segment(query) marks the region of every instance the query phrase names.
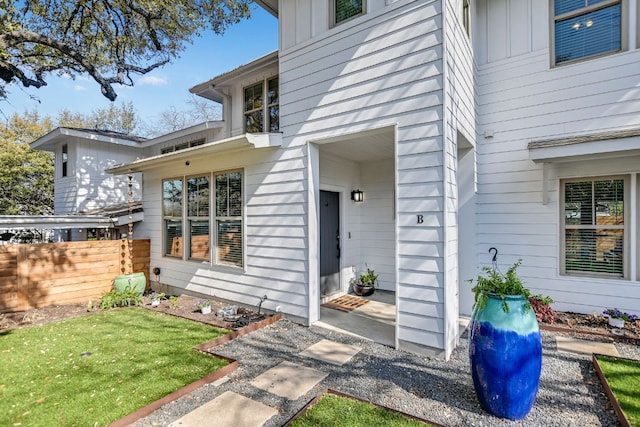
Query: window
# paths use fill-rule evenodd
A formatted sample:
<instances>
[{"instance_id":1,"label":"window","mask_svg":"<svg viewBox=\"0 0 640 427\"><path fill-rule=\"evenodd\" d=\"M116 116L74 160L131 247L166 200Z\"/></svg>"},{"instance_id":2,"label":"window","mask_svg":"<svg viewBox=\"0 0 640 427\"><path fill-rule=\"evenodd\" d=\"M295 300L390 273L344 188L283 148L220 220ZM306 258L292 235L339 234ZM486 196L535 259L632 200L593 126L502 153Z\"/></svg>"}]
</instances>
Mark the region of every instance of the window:
<instances>
[{"instance_id":1,"label":"window","mask_svg":"<svg viewBox=\"0 0 640 427\"><path fill-rule=\"evenodd\" d=\"M199 140L198 140L186 143L182 143L175 145L169 146L161 149L161 154L165 154L185 149L202 145L205 143L205 139L201 139Z\"/></svg>"},{"instance_id":2,"label":"window","mask_svg":"<svg viewBox=\"0 0 640 427\"><path fill-rule=\"evenodd\" d=\"M279 81L277 77L260 83L244 88L244 107L245 123L244 128L246 133L273 132L277 132L279 128ZM266 86L266 93L263 92ZM266 98L266 105L264 101Z\"/></svg>"},{"instance_id":3,"label":"window","mask_svg":"<svg viewBox=\"0 0 640 427\"><path fill-rule=\"evenodd\" d=\"M215 196L216 200L215 215L216 237L217 241L216 262L222 264L226 264L241 267L243 266L243 259L242 242L243 238L242 221L242 208L243 204L242 187L242 172L229 172L215 175Z\"/></svg>"},{"instance_id":4,"label":"window","mask_svg":"<svg viewBox=\"0 0 640 427\"><path fill-rule=\"evenodd\" d=\"M279 81L277 77L272 79L268 80L267 103L269 123L268 124L270 132L277 132L279 129Z\"/></svg>"},{"instance_id":5,"label":"window","mask_svg":"<svg viewBox=\"0 0 640 427\"><path fill-rule=\"evenodd\" d=\"M254 133L263 132L264 115L263 108L263 83L262 82L244 89L245 121L245 132L250 133Z\"/></svg>"},{"instance_id":6,"label":"window","mask_svg":"<svg viewBox=\"0 0 640 427\"><path fill-rule=\"evenodd\" d=\"M622 277L626 276L625 244L628 232L625 219L628 200L626 196L629 186L625 177L568 180L561 182L563 213L562 232L562 273L569 275L580 275Z\"/></svg>"},{"instance_id":7,"label":"window","mask_svg":"<svg viewBox=\"0 0 640 427\"><path fill-rule=\"evenodd\" d=\"M363 0L331 0L332 10L331 9L332 20L332 26L339 24L353 18L361 15L365 12Z\"/></svg>"},{"instance_id":8,"label":"window","mask_svg":"<svg viewBox=\"0 0 640 427\"><path fill-rule=\"evenodd\" d=\"M188 247L189 251L189 259L210 261L209 216L209 201L210 197L209 190L209 176L187 178L187 215L189 238L189 243Z\"/></svg>"},{"instance_id":9,"label":"window","mask_svg":"<svg viewBox=\"0 0 640 427\"><path fill-rule=\"evenodd\" d=\"M163 211L164 233L164 255L178 257L182 257L183 251L182 212L182 192L183 184L182 179L170 179L163 181Z\"/></svg>"},{"instance_id":10,"label":"window","mask_svg":"<svg viewBox=\"0 0 640 427\"><path fill-rule=\"evenodd\" d=\"M213 247L215 256L213 260L216 264L240 267L244 265L243 258L243 174L240 170L213 174L215 188L212 200L211 187L211 175L188 177L184 180L180 179L168 179L163 182L164 255L182 258L184 253L189 260L212 261L211 252ZM215 241L211 239L210 226L215 227ZM183 243L183 229L187 231L186 243ZM211 203L213 203L213 225L211 225ZM184 219L183 217L183 205L187 205Z\"/></svg>"},{"instance_id":11,"label":"window","mask_svg":"<svg viewBox=\"0 0 640 427\"><path fill-rule=\"evenodd\" d=\"M553 0L553 7L554 12L553 31L554 55L552 61L554 65L575 61L584 58L620 51L624 49L623 26L623 7L622 0Z\"/></svg>"},{"instance_id":12,"label":"window","mask_svg":"<svg viewBox=\"0 0 640 427\"><path fill-rule=\"evenodd\" d=\"M62 163L61 174L62 177L67 177L68 175L68 145L63 143L62 147L62 151L61 162Z\"/></svg>"}]
</instances>

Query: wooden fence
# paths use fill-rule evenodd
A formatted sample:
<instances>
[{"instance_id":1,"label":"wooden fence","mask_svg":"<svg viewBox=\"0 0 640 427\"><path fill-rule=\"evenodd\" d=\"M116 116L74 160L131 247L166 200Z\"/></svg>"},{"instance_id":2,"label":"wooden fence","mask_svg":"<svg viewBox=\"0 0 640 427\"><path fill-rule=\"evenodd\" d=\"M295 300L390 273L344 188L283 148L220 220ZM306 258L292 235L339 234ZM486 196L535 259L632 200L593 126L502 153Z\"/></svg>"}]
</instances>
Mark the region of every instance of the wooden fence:
<instances>
[{"instance_id":1,"label":"wooden fence","mask_svg":"<svg viewBox=\"0 0 640 427\"><path fill-rule=\"evenodd\" d=\"M129 255L129 242L125 240L101 240L96 241L71 242L44 244L21 244L0 246L0 312L23 311L32 308L85 302L98 299L103 292L110 290L115 275L144 271L149 284L150 240L133 240L133 269Z\"/></svg>"}]
</instances>

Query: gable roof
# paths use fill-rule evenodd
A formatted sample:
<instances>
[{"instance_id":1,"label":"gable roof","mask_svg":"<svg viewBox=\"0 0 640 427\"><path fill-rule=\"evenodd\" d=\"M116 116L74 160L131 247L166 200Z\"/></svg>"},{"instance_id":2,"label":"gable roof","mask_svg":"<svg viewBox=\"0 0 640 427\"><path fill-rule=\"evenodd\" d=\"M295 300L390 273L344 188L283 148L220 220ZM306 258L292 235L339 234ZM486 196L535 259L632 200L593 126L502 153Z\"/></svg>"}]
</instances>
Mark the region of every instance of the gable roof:
<instances>
[{"instance_id":1,"label":"gable roof","mask_svg":"<svg viewBox=\"0 0 640 427\"><path fill-rule=\"evenodd\" d=\"M141 143L147 140L146 138L107 130L66 127L59 127L34 141L30 144L32 149L53 150L56 144L65 140L73 137L135 147L139 147Z\"/></svg>"},{"instance_id":2,"label":"gable roof","mask_svg":"<svg viewBox=\"0 0 640 427\"><path fill-rule=\"evenodd\" d=\"M277 18L278 16L278 0L255 0L255 3L262 7L268 12L272 15Z\"/></svg>"}]
</instances>

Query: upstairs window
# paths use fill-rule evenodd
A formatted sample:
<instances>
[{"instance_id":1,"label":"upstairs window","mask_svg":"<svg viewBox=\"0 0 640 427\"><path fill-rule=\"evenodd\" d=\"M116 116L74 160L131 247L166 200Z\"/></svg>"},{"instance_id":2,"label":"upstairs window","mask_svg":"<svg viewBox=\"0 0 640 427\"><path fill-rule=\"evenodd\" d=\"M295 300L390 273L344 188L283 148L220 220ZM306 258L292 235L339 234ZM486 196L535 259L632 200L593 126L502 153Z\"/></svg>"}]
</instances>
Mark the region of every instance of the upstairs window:
<instances>
[{"instance_id":1,"label":"upstairs window","mask_svg":"<svg viewBox=\"0 0 640 427\"><path fill-rule=\"evenodd\" d=\"M568 275L578 275L596 277L625 277L626 265L625 242L629 236L625 218L628 206L628 179L623 177L565 180L561 184L564 220L562 224L563 232L561 236L563 249L561 255L563 261L561 265L562 273Z\"/></svg>"},{"instance_id":2,"label":"upstairs window","mask_svg":"<svg viewBox=\"0 0 640 427\"><path fill-rule=\"evenodd\" d=\"M279 82L278 77L244 88L244 111L245 123L244 128L246 133L275 132L279 131Z\"/></svg>"},{"instance_id":3,"label":"upstairs window","mask_svg":"<svg viewBox=\"0 0 640 427\"><path fill-rule=\"evenodd\" d=\"M62 145L61 168L61 176L63 177L67 177L68 175L68 146L69 145L66 144Z\"/></svg>"},{"instance_id":4,"label":"upstairs window","mask_svg":"<svg viewBox=\"0 0 640 427\"><path fill-rule=\"evenodd\" d=\"M277 132L279 129L279 82L277 77L272 79L268 80L267 84L268 88L267 95L267 103L269 123L269 132Z\"/></svg>"},{"instance_id":5,"label":"upstairs window","mask_svg":"<svg viewBox=\"0 0 640 427\"><path fill-rule=\"evenodd\" d=\"M264 115L263 108L263 82L245 88L244 90L245 132L250 133L256 133L263 132Z\"/></svg>"},{"instance_id":6,"label":"upstairs window","mask_svg":"<svg viewBox=\"0 0 640 427\"><path fill-rule=\"evenodd\" d=\"M365 13L363 0L331 0L332 10L331 9L332 20L332 26L334 26L358 16L359 16Z\"/></svg>"},{"instance_id":7,"label":"upstairs window","mask_svg":"<svg viewBox=\"0 0 640 427\"><path fill-rule=\"evenodd\" d=\"M553 35L554 51L552 61L553 65L567 63L582 59L620 51L624 49L623 24L623 7L622 0L553 0L554 19L553 26Z\"/></svg>"}]
</instances>

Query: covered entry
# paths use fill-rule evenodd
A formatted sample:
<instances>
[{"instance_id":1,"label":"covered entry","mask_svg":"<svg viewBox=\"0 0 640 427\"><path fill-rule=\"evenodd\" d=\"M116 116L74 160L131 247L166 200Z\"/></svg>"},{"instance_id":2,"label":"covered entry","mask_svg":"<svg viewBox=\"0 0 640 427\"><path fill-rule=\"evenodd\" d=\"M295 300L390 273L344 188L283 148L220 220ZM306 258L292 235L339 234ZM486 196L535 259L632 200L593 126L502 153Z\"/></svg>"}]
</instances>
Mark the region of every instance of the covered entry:
<instances>
[{"instance_id":1,"label":"covered entry","mask_svg":"<svg viewBox=\"0 0 640 427\"><path fill-rule=\"evenodd\" d=\"M318 251L317 280L315 286L312 277L310 285L316 289L317 301L311 301L310 319L312 323L319 320L324 323L335 321L333 312L328 312L319 306L337 297L351 294L350 280L368 268L373 269L378 275L378 287L369 307L376 307L379 317L370 318L365 322L349 322L355 325L364 323L373 324L380 321L386 336L381 340L368 337L394 346L396 309L395 304L396 276L395 207L395 127L383 128L339 136L316 141L309 145L314 192L317 205L317 218L313 220L317 225ZM363 195L363 201L351 200L353 190L360 190ZM352 333L359 333L354 330L347 330Z\"/></svg>"}]
</instances>

